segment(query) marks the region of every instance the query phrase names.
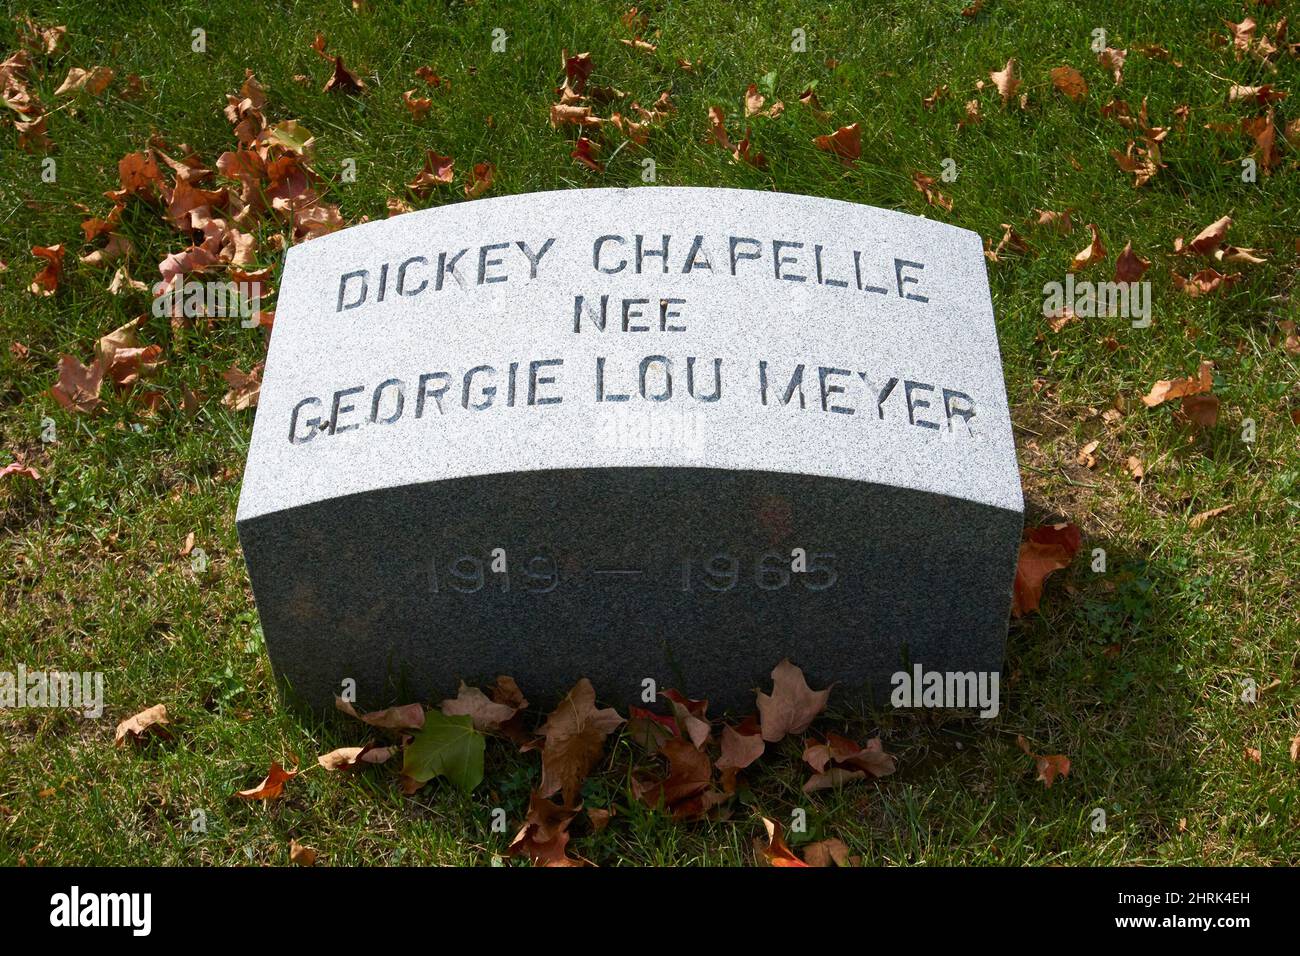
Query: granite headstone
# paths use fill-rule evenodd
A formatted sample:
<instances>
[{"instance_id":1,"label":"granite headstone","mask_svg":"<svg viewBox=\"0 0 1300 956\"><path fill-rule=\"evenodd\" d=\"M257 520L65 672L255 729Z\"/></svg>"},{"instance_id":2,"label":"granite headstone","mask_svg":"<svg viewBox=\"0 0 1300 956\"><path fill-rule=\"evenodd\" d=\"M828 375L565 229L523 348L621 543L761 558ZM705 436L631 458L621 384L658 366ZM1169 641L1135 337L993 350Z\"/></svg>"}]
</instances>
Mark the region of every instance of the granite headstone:
<instances>
[{"instance_id":1,"label":"granite headstone","mask_svg":"<svg viewBox=\"0 0 1300 956\"><path fill-rule=\"evenodd\" d=\"M610 701L637 700L646 677L724 706L743 705L779 659L791 657L816 685L884 700L891 673L918 665L940 672L999 669L1024 510L981 243L974 233L931 220L842 201L733 189L649 188L557 191L465 202L364 224L293 247L287 256L238 512L238 528L273 667L294 696L321 707L351 678L366 705L452 695L458 683L511 674L534 700L556 699L583 675Z\"/></svg>"}]
</instances>

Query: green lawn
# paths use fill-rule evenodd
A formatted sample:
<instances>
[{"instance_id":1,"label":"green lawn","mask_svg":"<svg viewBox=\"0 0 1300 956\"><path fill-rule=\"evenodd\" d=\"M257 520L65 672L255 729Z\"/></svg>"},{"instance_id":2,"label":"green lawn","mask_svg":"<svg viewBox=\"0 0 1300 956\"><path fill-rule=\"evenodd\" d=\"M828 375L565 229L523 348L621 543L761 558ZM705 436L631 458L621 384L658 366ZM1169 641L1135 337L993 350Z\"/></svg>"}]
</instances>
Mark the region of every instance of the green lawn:
<instances>
[{"instance_id":1,"label":"green lawn","mask_svg":"<svg viewBox=\"0 0 1300 956\"><path fill-rule=\"evenodd\" d=\"M100 415L68 414L48 394L61 353L89 363L98 337L149 310L147 296L106 291L111 272L83 266L82 220L108 213L119 159L161 135L173 156L187 143L210 165L235 143L222 107L251 69L267 92L267 122L297 119L313 133L324 194L349 223L386 216L390 196L422 206L465 201L461 180L476 162L496 165L492 195L565 188L642 185L643 158L654 158L658 184L742 187L826 196L941 218L998 241L1009 222L1032 249L988 265L1031 525L1065 519L1082 527L1085 545L1072 567L1049 578L1040 613L1011 622L1000 716L848 712L837 701L816 725L862 739L878 732L900 763L896 775L805 797L799 744L789 739L759 763L723 820L680 824L638 805L629 792L630 768L646 759L626 734L613 738L583 798L620 814L599 834L578 820L570 850L598 864L753 864L761 814L785 822L802 807L810 826L791 843L838 836L869 864L1252 864L1300 862L1300 768L1287 751L1300 729L1300 424L1300 372L1280 323L1299 320L1300 140L1288 147L1280 131L1300 114L1300 56L1236 57L1224 21L1255 17L1262 38L1288 10L1300 40L1300 11L1292 3L993 0L973 19L960 15L966 0L853 3L642 4L654 52L626 47L625 6L600 2L501 3L331 2L6 3L0 53L18 50L21 17L68 26L64 51L35 57L31 86L47 109L56 181L42 180L44 154L21 151L10 112L0 133L0 467L19 458L42 475L0 478L0 667L104 671L108 705L98 721L55 710L0 710L0 864L286 864L291 837L317 848L322 863L488 864L508 846L539 776L539 755L489 740L486 782L468 797L437 781L406 798L388 766L344 776L316 768L315 755L365 740L362 726L341 717L318 723L279 704L233 523L253 413L223 407L223 370L262 361L265 333L228 321L181 330L149 317L140 339L163 346L156 415L106 384ZM575 129L548 124L565 51L591 51L594 83L628 94L600 115L670 92L674 109L640 148L605 130L602 174L571 160ZM1088 243L1087 223L1097 224L1109 256L1080 277L1108 279L1126 241L1151 262L1153 325L1090 317L1053 331L1042 315L1044 282L1063 282L1072 256ZM1232 83L1289 91L1273 108L1279 155L1271 174L1241 181L1252 139L1208 128L1263 114L1261 106L1225 102ZM1197 430L1140 401L1155 381L1192 375L1201 361L1213 362L1218 425ZM1100 111L1115 96L1167 128L1159 175L1139 189L1110 155L1136 135ZM188 241L137 201L118 229L134 243L130 274L152 285L160 261ZM1174 244L1225 215L1234 218L1226 242L1256 250L1263 264L1224 264L1173 255ZM157 702L167 705L176 740L115 748L116 723ZM734 139L748 126L768 165L756 169L707 140L709 107L718 105ZM273 803L233 802L229 796L296 758L311 769ZM457 182L418 201L405 191L430 149L456 157ZM367 85L358 97L322 92L330 67L310 46L317 31ZM27 291L39 266L31 246L66 245L67 269L55 296ZM853 122L862 128L862 158L846 169L811 139ZM1210 265L1243 275L1226 293L1189 297L1172 280ZM71 66L116 71L104 97L54 95ZM1040 753L1069 755L1072 774L1046 789L1015 742L1019 733ZM940 175L945 157L956 161L951 213L926 203L911 174ZM1088 46L1098 26L1128 55L1119 88ZM743 117L743 93L752 82L787 105L779 118ZM1090 87L1078 103L1053 90L1050 69L1074 65ZM989 78L1013 57L1024 84L1005 108ZM1036 210L1071 210L1076 227L1068 236L1032 224ZM191 531L211 562L201 575L178 552ZM428 117L416 121L401 101L409 88L433 99ZM978 98L984 121L957 130L967 100ZM432 89L413 73L426 64L451 83ZM121 99L129 73L144 79L143 97ZM197 415L181 411L184 387L203 395ZM798 101L812 84L829 121ZM265 227L259 263L279 268ZM1253 705L1239 699L1247 678L1264 690ZM508 833L491 831L492 808L506 809ZM1191 516L1228 505L1231 509L1194 528ZM1106 573L1090 570L1092 549L1106 549ZM208 833L190 834L194 810L205 811ZM1130 455L1146 466L1140 484L1125 469ZM193 29L206 30L206 53L191 51ZM928 110L921 100L945 83L950 91ZM1108 815L1103 834L1088 827L1096 807ZM43 418L53 419L58 442L41 441ZM806 52L791 51L794 29L806 30ZM1095 468L1075 456L1096 439ZM491 52L494 29L505 31L505 52ZM1158 43L1170 60L1138 52Z\"/></svg>"}]
</instances>

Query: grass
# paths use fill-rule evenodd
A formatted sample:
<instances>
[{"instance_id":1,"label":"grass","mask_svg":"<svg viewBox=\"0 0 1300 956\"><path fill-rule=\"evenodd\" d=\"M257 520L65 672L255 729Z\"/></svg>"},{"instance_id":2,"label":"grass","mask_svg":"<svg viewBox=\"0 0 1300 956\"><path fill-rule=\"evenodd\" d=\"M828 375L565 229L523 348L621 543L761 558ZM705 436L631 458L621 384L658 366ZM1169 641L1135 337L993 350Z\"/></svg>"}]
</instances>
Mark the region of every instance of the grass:
<instances>
[{"instance_id":1,"label":"grass","mask_svg":"<svg viewBox=\"0 0 1300 956\"><path fill-rule=\"evenodd\" d=\"M297 118L317 136L317 165L348 222L383 217L432 149L455 156L460 176L476 161L497 165L496 194L641 182L643 157L655 158L658 185L729 186L814 194L935 216L996 239L1013 222L1035 252L988 265L1031 524L1064 517L1083 527L1085 548L1072 568L1050 577L1041 613L1011 623L1001 714L992 722L957 715L836 711L819 724L861 737L879 731L901 771L877 783L804 796L797 743L764 759L725 821L680 825L638 806L627 791L635 745L620 737L586 788L587 805L621 807L608 830L578 836L572 850L599 864L751 864L761 813L787 822L794 807L807 809L810 839L837 835L869 864L1276 864L1300 862L1300 771L1287 752L1300 727L1297 521L1300 517L1300 373L1278 340L1279 320L1300 318L1296 279L1300 189L1294 149L1271 176L1240 180L1250 141L1204 128L1251 112L1224 102L1229 83L1271 84L1293 95L1277 107L1279 121L1296 116L1300 58L1281 58L1274 70L1210 41L1247 14L1270 26L1283 10L1207 0L1116 5L1098 0L992 0L980 16L961 17L964 0L852 3L645 4L654 54L620 45L622 6L602 2L378 3L360 13L343 1L6 4L0 47L17 49L15 16L68 25L68 49L35 71L56 149L57 181L41 181L41 156L19 151L12 128L0 136L0 465L21 456L43 476L0 480L0 666L104 671L108 705L100 721L51 710L0 711L0 864L284 864L291 837L318 848L324 863L486 864L506 847L539 774L536 757L490 741L486 783L467 798L436 782L408 799L383 768L346 778L312 769L266 807L228 799L261 779L268 766L359 742L358 725L310 719L279 706L232 521L253 414L223 408L221 371L261 360L265 337L232 323L181 332L150 318L142 337L166 350L156 385L175 404L184 385L207 396L194 418L165 407L153 417L111 393L104 415L70 417L47 394L61 352L88 360L96 338L148 309L146 299L109 295L106 275L77 265L81 219L107 212L118 159L157 135L195 148L209 164L234 142L220 108L251 68L268 91L267 121ZM1062 280L1087 231L1061 236L1025 223L1039 209L1073 209L1076 223L1096 222L1113 260L1126 241L1152 261L1153 327L1092 318L1051 333L1041 315L1043 283ZM603 175L571 161L572 135L547 124L563 51L592 51L596 84L613 84L646 105L668 89L677 110L642 150L607 148ZM1171 248L1225 214L1234 217L1229 242L1269 251L1227 295L1191 299L1172 287L1171 271L1193 271ZM1171 127L1176 106L1190 104L1190 121L1165 142L1166 169L1139 190L1109 157L1130 135L1098 111L1115 94ZM1200 360L1214 361L1219 425L1197 432L1139 401L1155 380L1192 374ZM136 205L121 227L137 248L132 274L152 283L155 264L184 241ZM1005 109L985 90L982 124L956 131L964 101L1014 56L1030 105ZM169 707L178 739L136 750L112 746L116 722L159 701ZM748 122L769 165L755 170L704 141L708 106L724 105L733 136ZM68 244L70 268L56 297L31 296L32 245ZM69 66L111 65L119 78L102 101L53 97ZM369 86L360 98L323 93L327 65L309 46L318 30ZM419 123L400 100L425 63L453 82ZM810 141L853 121L863 128L863 158L847 171ZM915 169L938 177L944 157L957 161L951 214L927 205L910 180ZM787 112L777 120L741 117L743 90L769 73ZM1046 790L1014 742L1072 758L1072 775ZM1096 26L1130 54L1119 89L1087 46ZM1065 62L1081 70L1091 89L1080 104L1053 93L1047 71ZM201 576L177 552L190 531L211 560ZM797 99L813 83L833 122L819 122ZM142 76L150 93L132 102L115 94L128 73ZM1136 53L1144 43L1164 45L1181 67ZM1076 464L1079 447L1100 440L1095 470ZM1246 678L1267 689L1253 706L1238 699ZM506 808L510 833L491 832L491 808ZM952 90L931 112L920 101L942 83ZM1194 529L1190 516L1223 505L1232 509ZM1140 484L1124 470L1130 454L1148 467ZM1107 573L1090 571L1092 548L1106 549ZM464 200L457 186L415 206ZM58 443L41 442L42 418L55 421ZM191 52L193 29L206 30L207 53ZM807 52L789 49L794 28L807 31ZM339 181L344 159L356 160L356 183ZM1111 424L1100 417L1119 398L1126 414ZM1104 834L1088 827L1096 807L1108 814ZM494 28L507 33L506 51L490 52ZM206 815L207 834L190 833L195 810ZM6 348L15 339L31 350L22 361ZM1255 441L1242 441L1243 419L1255 421Z\"/></svg>"}]
</instances>

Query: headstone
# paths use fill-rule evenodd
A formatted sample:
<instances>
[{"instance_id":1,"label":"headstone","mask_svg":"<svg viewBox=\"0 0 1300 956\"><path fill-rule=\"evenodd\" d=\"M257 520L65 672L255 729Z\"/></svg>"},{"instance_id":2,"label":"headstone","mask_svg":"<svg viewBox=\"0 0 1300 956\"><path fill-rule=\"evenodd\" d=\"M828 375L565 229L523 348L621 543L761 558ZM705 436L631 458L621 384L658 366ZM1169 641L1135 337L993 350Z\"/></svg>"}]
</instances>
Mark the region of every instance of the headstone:
<instances>
[{"instance_id":1,"label":"headstone","mask_svg":"<svg viewBox=\"0 0 1300 956\"><path fill-rule=\"evenodd\" d=\"M324 707L348 679L366 706L403 699L438 700L466 682L512 674L533 700L557 699L582 675L609 701L639 701L646 679L725 706L743 706L782 657L800 664L812 683L884 702L892 673L920 665L929 672L1000 669L1024 509L981 244L977 234L927 219L840 201L735 189L649 188L549 192L465 202L361 225L293 247L287 256L238 512L238 527L272 664L297 698Z\"/></svg>"}]
</instances>

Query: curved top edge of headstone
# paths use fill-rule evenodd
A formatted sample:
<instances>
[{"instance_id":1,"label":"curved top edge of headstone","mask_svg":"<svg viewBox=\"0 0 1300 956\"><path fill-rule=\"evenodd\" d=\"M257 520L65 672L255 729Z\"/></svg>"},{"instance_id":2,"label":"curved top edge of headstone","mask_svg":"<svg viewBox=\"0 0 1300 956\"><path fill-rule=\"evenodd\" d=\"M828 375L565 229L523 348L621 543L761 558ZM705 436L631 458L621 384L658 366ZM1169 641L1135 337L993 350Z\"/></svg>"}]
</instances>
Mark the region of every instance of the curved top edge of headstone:
<instances>
[{"instance_id":1,"label":"curved top edge of headstone","mask_svg":"<svg viewBox=\"0 0 1300 956\"><path fill-rule=\"evenodd\" d=\"M972 231L928 218L847 201L763 190L646 186L544 191L458 202L362 224L291 247L287 256L237 515L239 521L351 494L478 475L577 468L699 468L803 474L898 486L1024 512L981 237ZM596 433L615 408L592 398L598 360L606 360L604 388L625 391L643 356L674 362L675 400L662 405L633 401L617 407L648 419L682 408L702 420L706 449L612 449ZM573 329L577 294L597 300L603 292L645 303L681 302L683 328L623 329ZM706 379L714 356L724 357L729 391L718 405L684 404L688 357L697 361L696 380ZM341 388L358 386L351 426L313 433L294 416L304 399L326 420ZM592 238L622 230L624 255L638 261L615 276L593 268ZM437 368L455 382L436 412L416 420L416 382ZM705 274L678 268L693 234L708 232L720 267ZM399 380L410 395L401 421L370 423L372 394L390 418L395 394L375 392L382 383ZM479 409L466 378L472 370L490 367L497 376L495 408ZM361 308L344 307L344 278L366 269L373 292ZM650 242L673 231L673 270L650 249L641 275L641 228ZM435 287L440 252L452 255L463 246L462 277ZM760 237L761 254L738 266L727 235ZM400 290L399 265L418 252L422 294ZM973 397L980 409L968 442L961 404ZM797 402L780 399L795 375L803 375ZM507 262L484 282L485 264L508 254ZM757 398L763 361L770 365L762 403ZM772 263L788 253L804 259L788 269ZM520 365L519 394L502 377ZM561 372L529 366L563 357ZM559 237L546 259L539 254L546 237ZM535 404L529 391L529 371L540 383ZM484 376L472 382L481 398Z\"/></svg>"}]
</instances>

